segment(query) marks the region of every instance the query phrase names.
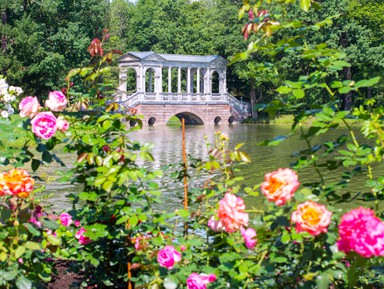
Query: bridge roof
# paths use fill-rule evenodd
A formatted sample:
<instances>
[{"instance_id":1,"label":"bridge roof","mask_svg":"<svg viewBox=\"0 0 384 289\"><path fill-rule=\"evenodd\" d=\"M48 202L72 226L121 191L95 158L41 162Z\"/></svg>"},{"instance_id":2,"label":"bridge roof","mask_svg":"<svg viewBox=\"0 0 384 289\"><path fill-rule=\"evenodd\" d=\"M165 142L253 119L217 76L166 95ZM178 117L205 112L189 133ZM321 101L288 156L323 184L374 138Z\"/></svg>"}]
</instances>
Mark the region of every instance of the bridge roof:
<instances>
[{"instance_id":1,"label":"bridge roof","mask_svg":"<svg viewBox=\"0 0 384 289\"><path fill-rule=\"evenodd\" d=\"M138 52L131 51L126 53L119 58L119 62L128 62L137 61L144 62L148 61L171 62L194 63L205 63L207 64L215 62L220 62L226 66L227 60L219 55L192 55L170 54L165 54L153 52L154 51Z\"/></svg>"}]
</instances>

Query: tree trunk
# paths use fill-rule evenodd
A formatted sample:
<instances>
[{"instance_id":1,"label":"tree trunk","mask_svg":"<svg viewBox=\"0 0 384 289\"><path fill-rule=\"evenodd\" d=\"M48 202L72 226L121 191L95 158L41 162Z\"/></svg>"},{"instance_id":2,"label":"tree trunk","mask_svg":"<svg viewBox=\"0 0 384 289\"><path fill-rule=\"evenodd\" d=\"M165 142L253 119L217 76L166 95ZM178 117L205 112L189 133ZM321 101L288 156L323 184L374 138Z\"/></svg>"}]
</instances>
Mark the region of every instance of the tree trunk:
<instances>
[{"instance_id":1,"label":"tree trunk","mask_svg":"<svg viewBox=\"0 0 384 289\"><path fill-rule=\"evenodd\" d=\"M347 92L349 93L344 94L343 99L343 109L346 110L351 110L352 106L352 92ZM350 67L344 67L343 69L344 75L346 80L352 80L352 75Z\"/></svg>"},{"instance_id":2,"label":"tree trunk","mask_svg":"<svg viewBox=\"0 0 384 289\"><path fill-rule=\"evenodd\" d=\"M258 120L258 114L257 110L254 110L254 106L255 106L257 101L256 96L255 84L255 80L254 78L250 78L250 91L251 109L251 115L252 119Z\"/></svg>"},{"instance_id":3,"label":"tree trunk","mask_svg":"<svg viewBox=\"0 0 384 289\"><path fill-rule=\"evenodd\" d=\"M352 92L350 92L343 95L342 104L342 108L345 110L351 110L352 108ZM340 45L344 48L348 47L349 46L349 42L346 33L342 33L340 37ZM343 70L344 76L346 80L352 80L352 75L351 68L349 67L344 67Z\"/></svg>"}]
</instances>

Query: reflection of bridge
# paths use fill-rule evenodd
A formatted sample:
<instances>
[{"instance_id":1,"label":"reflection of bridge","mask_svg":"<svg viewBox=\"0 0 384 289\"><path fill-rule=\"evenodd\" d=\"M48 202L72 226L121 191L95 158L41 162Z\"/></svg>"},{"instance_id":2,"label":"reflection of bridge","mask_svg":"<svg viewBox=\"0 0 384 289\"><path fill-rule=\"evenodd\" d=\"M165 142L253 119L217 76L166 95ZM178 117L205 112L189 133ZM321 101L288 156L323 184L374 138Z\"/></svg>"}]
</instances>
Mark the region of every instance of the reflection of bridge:
<instances>
[{"instance_id":1,"label":"reflection of bridge","mask_svg":"<svg viewBox=\"0 0 384 289\"><path fill-rule=\"evenodd\" d=\"M201 56L158 54L153 52L130 52L125 54L119 59L120 75L120 83L117 95L118 101L127 107L135 107L139 114L144 114L144 122L149 125L164 124L173 116L184 118L187 124L217 124L222 121L230 123L244 119L248 114L248 107L227 93L226 82L226 69L227 61L219 56Z\"/></svg>"}]
</instances>

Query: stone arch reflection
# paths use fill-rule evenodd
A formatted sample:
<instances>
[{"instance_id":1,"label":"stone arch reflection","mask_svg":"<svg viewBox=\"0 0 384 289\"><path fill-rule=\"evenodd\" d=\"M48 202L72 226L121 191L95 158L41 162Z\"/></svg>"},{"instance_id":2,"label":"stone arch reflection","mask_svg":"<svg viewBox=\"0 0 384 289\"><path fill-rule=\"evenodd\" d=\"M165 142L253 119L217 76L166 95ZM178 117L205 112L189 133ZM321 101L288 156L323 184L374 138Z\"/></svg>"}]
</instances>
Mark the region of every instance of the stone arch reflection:
<instances>
[{"instance_id":1,"label":"stone arch reflection","mask_svg":"<svg viewBox=\"0 0 384 289\"><path fill-rule=\"evenodd\" d=\"M183 117L185 121L186 126L187 125L203 125L204 123L202 119L200 117L193 113L189 112L181 112L174 115L181 120L182 120Z\"/></svg>"}]
</instances>

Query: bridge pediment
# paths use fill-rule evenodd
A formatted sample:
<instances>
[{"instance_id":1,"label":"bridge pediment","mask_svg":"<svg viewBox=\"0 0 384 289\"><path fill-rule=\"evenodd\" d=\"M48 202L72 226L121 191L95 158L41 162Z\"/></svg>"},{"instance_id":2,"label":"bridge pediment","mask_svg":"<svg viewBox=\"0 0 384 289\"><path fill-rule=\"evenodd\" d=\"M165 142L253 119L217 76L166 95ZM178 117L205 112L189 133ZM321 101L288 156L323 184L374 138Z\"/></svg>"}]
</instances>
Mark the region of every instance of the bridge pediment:
<instances>
[{"instance_id":1,"label":"bridge pediment","mask_svg":"<svg viewBox=\"0 0 384 289\"><path fill-rule=\"evenodd\" d=\"M165 59L158 54L156 53L154 53L150 55L145 58L145 60L152 61L160 61L162 62L167 60Z\"/></svg>"},{"instance_id":2,"label":"bridge pediment","mask_svg":"<svg viewBox=\"0 0 384 289\"><path fill-rule=\"evenodd\" d=\"M163 62L167 60L159 54L154 52L130 52L125 54L119 58L119 62L125 62L152 61L158 61Z\"/></svg>"},{"instance_id":3,"label":"bridge pediment","mask_svg":"<svg viewBox=\"0 0 384 289\"><path fill-rule=\"evenodd\" d=\"M226 66L228 62L227 60L220 56L218 56L210 63L216 65L220 67L226 67Z\"/></svg>"}]
</instances>

